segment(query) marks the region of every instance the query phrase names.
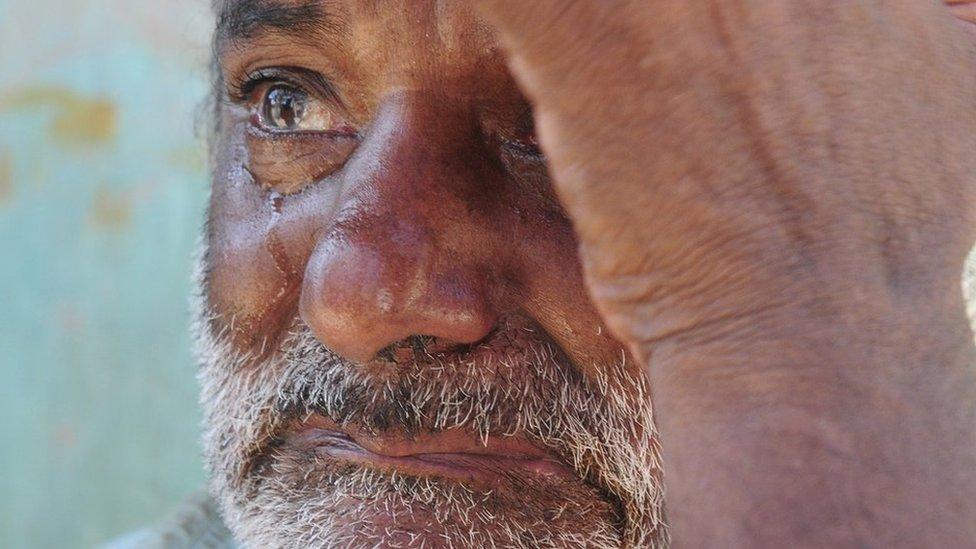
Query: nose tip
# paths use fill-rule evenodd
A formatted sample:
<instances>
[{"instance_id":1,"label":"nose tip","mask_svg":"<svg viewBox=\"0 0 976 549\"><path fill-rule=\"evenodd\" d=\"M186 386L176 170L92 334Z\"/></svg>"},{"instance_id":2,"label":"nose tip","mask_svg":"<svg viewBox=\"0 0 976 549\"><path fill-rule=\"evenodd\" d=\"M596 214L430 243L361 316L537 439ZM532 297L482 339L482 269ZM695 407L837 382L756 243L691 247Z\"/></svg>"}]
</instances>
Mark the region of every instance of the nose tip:
<instances>
[{"instance_id":1,"label":"nose tip","mask_svg":"<svg viewBox=\"0 0 976 549\"><path fill-rule=\"evenodd\" d=\"M378 247L375 242L350 240L334 234L320 243L307 264L300 300L300 315L320 342L334 352L349 360L362 363L373 359L379 351L412 336L430 336L460 344L474 343L484 338L496 324L497 317L486 297L486 286L476 270L447 264L426 246Z\"/></svg>"}]
</instances>

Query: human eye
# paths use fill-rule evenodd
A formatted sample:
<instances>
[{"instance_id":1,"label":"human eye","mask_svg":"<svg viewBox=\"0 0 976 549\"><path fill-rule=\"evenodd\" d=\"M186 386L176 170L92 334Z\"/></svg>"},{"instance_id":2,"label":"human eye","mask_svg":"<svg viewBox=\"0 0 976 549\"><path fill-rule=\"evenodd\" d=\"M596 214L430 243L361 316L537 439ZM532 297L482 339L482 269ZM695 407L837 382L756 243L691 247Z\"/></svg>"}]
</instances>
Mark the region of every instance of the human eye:
<instances>
[{"instance_id":1,"label":"human eye","mask_svg":"<svg viewBox=\"0 0 976 549\"><path fill-rule=\"evenodd\" d=\"M255 106L258 123L265 129L272 131L299 132L316 132L339 131L349 126L324 102L310 95L303 90L289 84L279 83L266 87L260 98L260 104Z\"/></svg>"},{"instance_id":2,"label":"human eye","mask_svg":"<svg viewBox=\"0 0 976 549\"><path fill-rule=\"evenodd\" d=\"M236 119L243 129L247 154L242 158L247 171L261 187L285 195L295 193L326 178L339 171L355 150L360 140L359 132L343 114L345 110L336 93L317 72L287 67L257 71L248 75L239 84L229 84L228 99L246 115Z\"/></svg>"},{"instance_id":3,"label":"human eye","mask_svg":"<svg viewBox=\"0 0 976 549\"><path fill-rule=\"evenodd\" d=\"M322 77L315 73L303 69L285 68L258 71L247 76L244 82L239 84L235 93L241 103L245 103L250 111L252 123L260 129L270 132L292 133L305 132L330 133L342 135L354 135L355 129L340 115L341 107L335 94Z\"/></svg>"}]
</instances>

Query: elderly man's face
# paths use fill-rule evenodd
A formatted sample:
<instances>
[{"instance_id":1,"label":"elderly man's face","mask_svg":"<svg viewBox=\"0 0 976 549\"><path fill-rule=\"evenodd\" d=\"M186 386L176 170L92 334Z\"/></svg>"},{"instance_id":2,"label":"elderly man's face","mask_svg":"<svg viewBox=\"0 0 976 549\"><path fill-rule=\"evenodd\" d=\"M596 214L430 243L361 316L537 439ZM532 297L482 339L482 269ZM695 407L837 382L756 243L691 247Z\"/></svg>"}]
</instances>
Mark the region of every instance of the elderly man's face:
<instances>
[{"instance_id":1,"label":"elderly man's face","mask_svg":"<svg viewBox=\"0 0 976 549\"><path fill-rule=\"evenodd\" d=\"M535 145L530 108L512 81L491 31L462 2L354 0L229 0L217 3L220 86L210 218L200 262L198 335L212 487L236 536L251 546L534 547L642 547L664 540L658 456L647 390L634 363L606 330L584 291L573 231L550 187L544 159Z\"/></svg>"}]
</instances>

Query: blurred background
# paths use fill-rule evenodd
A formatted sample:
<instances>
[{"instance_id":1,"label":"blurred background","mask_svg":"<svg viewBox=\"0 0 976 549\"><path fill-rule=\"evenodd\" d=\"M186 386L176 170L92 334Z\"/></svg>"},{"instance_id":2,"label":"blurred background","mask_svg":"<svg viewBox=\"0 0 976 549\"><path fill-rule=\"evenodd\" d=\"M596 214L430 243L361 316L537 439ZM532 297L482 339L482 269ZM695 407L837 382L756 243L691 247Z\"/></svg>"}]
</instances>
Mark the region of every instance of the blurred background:
<instances>
[{"instance_id":1,"label":"blurred background","mask_svg":"<svg viewBox=\"0 0 976 549\"><path fill-rule=\"evenodd\" d=\"M0 271L0 547L91 547L157 520L205 484L198 442L199 413L188 331L190 259L203 216L207 187L203 141L193 132L208 89L208 36L211 25L207 0L0 0L0 232L4 243Z\"/></svg>"}]
</instances>

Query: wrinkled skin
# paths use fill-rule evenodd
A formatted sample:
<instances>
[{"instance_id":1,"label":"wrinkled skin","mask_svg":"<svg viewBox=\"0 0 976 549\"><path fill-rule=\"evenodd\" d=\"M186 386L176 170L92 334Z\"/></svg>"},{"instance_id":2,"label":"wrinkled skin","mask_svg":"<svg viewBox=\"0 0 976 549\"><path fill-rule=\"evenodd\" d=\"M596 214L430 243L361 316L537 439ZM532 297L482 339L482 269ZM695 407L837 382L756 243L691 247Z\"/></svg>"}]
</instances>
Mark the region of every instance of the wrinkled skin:
<instances>
[{"instance_id":1,"label":"wrinkled skin","mask_svg":"<svg viewBox=\"0 0 976 549\"><path fill-rule=\"evenodd\" d=\"M967 546L976 536L976 382L959 281L963 257L973 242L976 124L973 34L934 2L732 2L503 0L286 2L280 6L328 10L327 25L300 16L260 30L245 16L219 33L220 95L207 249L201 260L199 335L213 487L234 534L254 546L645 546L666 544L656 437L651 429L648 380L653 390L668 472L668 506L677 542L684 546ZM572 472L555 479L515 470L487 478L459 478L326 456L293 431L307 414L386 455L416 451L417 443L441 452L480 441L496 453L523 442L547 452ZM235 90L248 74L279 67L328 105L329 131L284 134L260 128L260 103L270 84ZM217 1L221 11L274 16L269 1ZM543 150L530 134L534 114ZM956 3L957 15L969 16L971 5ZM324 74L327 91L307 71Z\"/></svg>"},{"instance_id":2,"label":"wrinkled skin","mask_svg":"<svg viewBox=\"0 0 976 549\"><path fill-rule=\"evenodd\" d=\"M207 428L206 447L215 492L232 532L250 546L388 546L611 547L660 545L666 540L659 459L646 383L636 362L604 326L585 290L573 230L552 190L544 159L534 144L532 110L512 79L493 30L465 2L261 2L240 0L221 4L216 47L220 71L212 198L201 270L198 333ZM306 88L316 131L270 131L262 105L279 81ZM501 455L491 465L461 475L395 456L485 451ZM544 469L558 462L559 475L539 474L516 467L519 454L545 452ZM348 456L334 431L368 449ZM240 84L258 73L263 80L250 86Z\"/></svg>"},{"instance_id":3,"label":"wrinkled skin","mask_svg":"<svg viewBox=\"0 0 976 549\"><path fill-rule=\"evenodd\" d=\"M960 267L974 240L976 195L976 53L972 2L950 2L962 25L937 3L913 0L820 2L800 1L484 1L484 13L502 29L517 79L534 103L542 146L549 155L559 194L577 228L590 292L612 329L641 358L651 377L666 466L669 506L675 542L685 546L976 546L976 364L960 291Z\"/></svg>"}]
</instances>

